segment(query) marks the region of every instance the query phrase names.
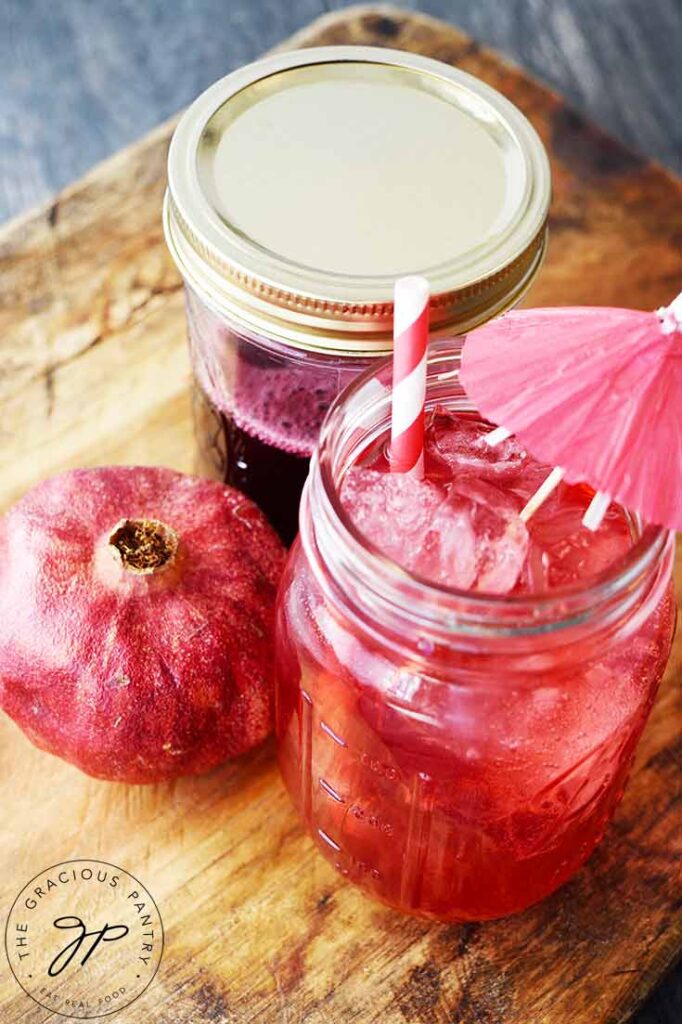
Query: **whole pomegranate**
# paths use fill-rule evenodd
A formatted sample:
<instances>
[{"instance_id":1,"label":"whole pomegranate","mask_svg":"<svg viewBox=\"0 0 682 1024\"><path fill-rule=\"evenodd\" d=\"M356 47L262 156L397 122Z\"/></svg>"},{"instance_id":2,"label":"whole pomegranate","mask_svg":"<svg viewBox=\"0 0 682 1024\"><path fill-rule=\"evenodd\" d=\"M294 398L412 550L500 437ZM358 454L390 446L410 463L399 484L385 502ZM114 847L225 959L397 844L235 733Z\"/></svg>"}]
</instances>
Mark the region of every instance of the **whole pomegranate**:
<instances>
[{"instance_id":1,"label":"whole pomegranate","mask_svg":"<svg viewBox=\"0 0 682 1024\"><path fill-rule=\"evenodd\" d=\"M286 555L282 544L257 507L233 488L158 467L106 467L68 472L41 483L25 495L0 522L0 704L36 745L101 778L142 784L205 771L259 743L270 731L272 706L272 632L275 592Z\"/></svg>"}]
</instances>

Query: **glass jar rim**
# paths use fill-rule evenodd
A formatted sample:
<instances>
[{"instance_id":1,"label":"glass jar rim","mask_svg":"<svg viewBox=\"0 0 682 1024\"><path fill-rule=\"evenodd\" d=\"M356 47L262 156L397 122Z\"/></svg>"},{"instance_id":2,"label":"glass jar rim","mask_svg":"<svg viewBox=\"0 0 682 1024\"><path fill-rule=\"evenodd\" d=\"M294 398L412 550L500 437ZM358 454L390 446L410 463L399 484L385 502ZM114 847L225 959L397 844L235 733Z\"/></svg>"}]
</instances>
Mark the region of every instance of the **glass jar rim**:
<instances>
[{"instance_id":1,"label":"glass jar rim","mask_svg":"<svg viewBox=\"0 0 682 1024\"><path fill-rule=\"evenodd\" d=\"M579 583L542 594L530 595L495 594L465 590L434 582L408 570L382 551L357 528L341 502L332 460L333 430L344 409L368 386L377 394L375 405L391 394L387 387L380 396L373 384L381 374L390 375L390 359L361 373L333 402L322 425L319 444L313 456L307 490L320 496L326 508L326 519L332 523L337 551L354 563L365 559L366 584L386 597L404 591L413 611L431 605L441 610L439 618L446 618L448 610L454 614L455 632L485 633L494 632L509 636L543 633L577 625L599 610L613 610L614 605L628 607L633 603L629 598L644 588L672 544L672 534L665 528L643 523L634 516L641 533L625 555L584 585ZM447 377L454 382L461 347L449 339L431 345L427 373L427 403L429 384ZM435 372L440 364L448 367L444 376ZM475 408L466 398L468 410Z\"/></svg>"}]
</instances>

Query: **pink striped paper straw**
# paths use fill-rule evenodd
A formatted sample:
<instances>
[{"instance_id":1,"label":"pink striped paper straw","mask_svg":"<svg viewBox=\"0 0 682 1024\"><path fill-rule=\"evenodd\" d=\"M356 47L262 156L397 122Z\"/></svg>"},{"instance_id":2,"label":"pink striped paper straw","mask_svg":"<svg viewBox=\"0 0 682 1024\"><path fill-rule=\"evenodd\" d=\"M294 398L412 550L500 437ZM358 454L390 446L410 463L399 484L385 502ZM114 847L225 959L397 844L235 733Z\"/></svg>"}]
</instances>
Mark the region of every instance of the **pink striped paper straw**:
<instances>
[{"instance_id":1,"label":"pink striped paper straw","mask_svg":"<svg viewBox=\"0 0 682 1024\"><path fill-rule=\"evenodd\" d=\"M393 383L390 461L392 472L412 473L420 477L423 475L424 417L428 331L429 285L422 276L406 276L396 281L394 292L394 318Z\"/></svg>"}]
</instances>

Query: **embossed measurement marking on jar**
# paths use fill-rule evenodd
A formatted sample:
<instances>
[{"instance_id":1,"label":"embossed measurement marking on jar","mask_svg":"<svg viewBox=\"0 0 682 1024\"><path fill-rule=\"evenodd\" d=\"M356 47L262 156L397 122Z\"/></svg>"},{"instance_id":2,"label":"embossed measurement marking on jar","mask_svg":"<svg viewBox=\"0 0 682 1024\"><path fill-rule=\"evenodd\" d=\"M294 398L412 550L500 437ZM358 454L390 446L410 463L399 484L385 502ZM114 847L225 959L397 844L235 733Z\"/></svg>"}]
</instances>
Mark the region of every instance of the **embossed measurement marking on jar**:
<instances>
[{"instance_id":1,"label":"embossed measurement marking on jar","mask_svg":"<svg viewBox=\"0 0 682 1024\"><path fill-rule=\"evenodd\" d=\"M345 877L351 878L352 876L359 877L365 875L369 875L375 880L381 879L381 873L374 867L366 862L349 855L348 858L349 866L342 865L339 861L335 863L336 869Z\"/></svg>"},{"instance_id":2,"label":"embossed measurement marking on jar","mask_svg":"<svg viewBox=\"0 0 682 1024\"><path fill-rule=\"evenodd\" d=\"M344 797L337 792L325 779L321 778L320 777L319 782L320 787L336 802L343 805L346 802Z\"/></svg>"},{"instance_id":3,"label":"embossed measurement marking on jar","mask_svg":"<svg viewBox=\"0 0 682 1024\"><path fill-rule=\"evenodd\" d=\"M343 748L347 748L347 744L339 735L334 732L335 731L323 721L321 719L320 724L320 728L336 743Z\"/></svg>"},{"instance_id":4,"label":"embossed measurement marking on jar","mask_svg":"<svg viewBox=\"0 0 682 1024\"><path fill-rule=\"evenodd\" d=\"M330 726L324 720L320 720L320 728L325 734L339 746L348 751L349 755L364 767L376 774L383 776L391 781L398 781L400 778L400 772L396 767L371 757L364 751L359 752L352 749L342 737Z\"/></svg>"},{"instance_id":5,"label":"embossed measurement marking on jar","mask_svg":"<svg viewBox=\"0 0 682 1024\"><path fill-rule=\"evenodd\" d=\"M371 758L366 752L362 752L358 759L361 764L375 774L382 776L391 781L398 781L400 778L400 773L397 768L375 758Z\"/></svg>"},{"instance_id":6,"label":"embossed measurement marking on jar","mask_svg":"<svg viewBox=\"0 0 682 1024\"><path fill-rule=\"evenodd\" d=\"M352 750L341 736L324 720L320 720L320 731L333 743L347 752L347 756L373 773L390 781L398 781L399 773L396 768L370 756L365 752L359 752ZM346 863L337 862L336 867L345 877L369 876L375 880L382 878L379 870L371 864L357 858L347 851L324 830L318 827L317 831L322 841L340 854ZM360 822L388 837L394 835L394 827L389 821L355 803L351 803L344 815L349 812L356 821ZM346 805L351 797L340 792L325 778L318 777L319 788L337 805ZM303 696L308 699L308 695Z\"/></svg>"},{"instance_id":7,"label":"embossed measurement marking on jar","mask_svg":"<svg viewBox=\"0 0 682 1024\"><path fill-rule=\"evenodd\" d=\"M377 814L367 813L365 809L356 804L351 806L350 813L359 821L365 822L369 827L377 830L387 836L393 835L394 831L393 827L389 821L381 818Z\"/></svg>"},{"instance_id":8,"label":"embossed measurement marking on jar","mask_svg":"<svg viewBox=\"0 0 682 1024\"><path fill-rule=\"evenodd\" d=\"M341 846L334 840L322 829L318 828L317 830L318 834L322 839L326 843L333 849L337 852L342 852Z\"/></svg>"}]
</instances>

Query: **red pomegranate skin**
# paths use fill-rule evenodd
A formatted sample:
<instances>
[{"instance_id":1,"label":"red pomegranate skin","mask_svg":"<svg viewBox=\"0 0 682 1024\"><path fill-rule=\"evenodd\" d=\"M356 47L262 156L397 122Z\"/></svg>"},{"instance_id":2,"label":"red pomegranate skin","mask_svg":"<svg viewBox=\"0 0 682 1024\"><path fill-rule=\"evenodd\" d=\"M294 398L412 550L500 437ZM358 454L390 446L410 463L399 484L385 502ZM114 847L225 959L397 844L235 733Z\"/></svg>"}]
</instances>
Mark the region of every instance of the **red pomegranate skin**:
<instances>
[{"instance_id":1,"label":"red pomegranate skin","mask_svg":"<svg viewBox=\"0 0 682 1024\"><path fill-rule=\"evenodd\" d=\"M37 746L75 764L93 777L136 783L148 783L206 771L262 742L271 728L274 599L286 555L282 544L258 508L241 493L224 485L156 467L107 467L69 472L42 482L23 497L0 522L0 704ZM174 529L179 542L174 559L159 571L143 576L126 567L108 539L121 520L157 520Z\"/></svg>"}]
</instances>

